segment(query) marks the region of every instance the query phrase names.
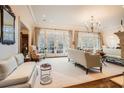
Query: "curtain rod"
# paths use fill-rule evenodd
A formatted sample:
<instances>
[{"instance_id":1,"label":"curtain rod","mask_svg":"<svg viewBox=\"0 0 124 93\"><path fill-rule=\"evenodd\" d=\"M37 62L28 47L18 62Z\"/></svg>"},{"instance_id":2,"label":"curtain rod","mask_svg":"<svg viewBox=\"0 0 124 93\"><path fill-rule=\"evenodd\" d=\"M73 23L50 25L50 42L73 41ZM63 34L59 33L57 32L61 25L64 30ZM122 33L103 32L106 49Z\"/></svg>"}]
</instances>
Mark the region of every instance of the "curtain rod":
<instances>
[{"instance_id":1,"label":"curtain rod","mask_svg":"<svg viewBox=\"0 0 124 93\"><path fill-rule=\"evenodd\" d=\"M42 29L55 30L68 31L73 31L73 30L65 29L53 28L41 28L37 27L37 28ZM77 31L78 32L91 33L100 33L98 32L90 32L78 30L74 30Z\"/></svg>"},{"instance_id":2,"label":"curtain rod","mask_svg":"<svg viewBox=\"0 0 124 93\"><path fill-rule=\"evenodd\" d=\"M78 32L89 33L97 33L97 34L101 32L88 32L86 31L74 30Z\"/></svg>"},{"instance_id":3,"label":"curtain rod","mask_svg":"<svg viewBox=\"0 0 124 93\"><path fill-rule=\"evenodd\" d=\"M67 31L71 31L73 30L64 29L52 28L39 28L41 29L45 29L52 30L56 30Z\"/></svg>"}]
</instances>

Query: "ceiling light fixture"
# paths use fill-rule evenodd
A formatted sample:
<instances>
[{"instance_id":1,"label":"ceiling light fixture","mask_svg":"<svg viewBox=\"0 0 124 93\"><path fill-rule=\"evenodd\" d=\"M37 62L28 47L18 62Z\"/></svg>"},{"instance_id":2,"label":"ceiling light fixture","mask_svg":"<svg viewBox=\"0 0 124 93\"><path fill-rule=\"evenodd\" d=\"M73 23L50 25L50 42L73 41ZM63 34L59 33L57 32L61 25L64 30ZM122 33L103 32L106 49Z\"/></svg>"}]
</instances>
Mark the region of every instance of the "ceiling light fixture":
<instances>
[{"instance_id":1,"label":"ceiling light fixture","mask_svg":"<svg viewBox=\"0 0 124 93\"><path fill-rule=\"evenodd\" d=\"M94 19L94 16L91 16L91 19L87 22L85 27L87 28L88 32L95 32L93 31L98 32L99 32L101 27L101 26L100 22L99 22Z\"/></svg>"}]
</instances>

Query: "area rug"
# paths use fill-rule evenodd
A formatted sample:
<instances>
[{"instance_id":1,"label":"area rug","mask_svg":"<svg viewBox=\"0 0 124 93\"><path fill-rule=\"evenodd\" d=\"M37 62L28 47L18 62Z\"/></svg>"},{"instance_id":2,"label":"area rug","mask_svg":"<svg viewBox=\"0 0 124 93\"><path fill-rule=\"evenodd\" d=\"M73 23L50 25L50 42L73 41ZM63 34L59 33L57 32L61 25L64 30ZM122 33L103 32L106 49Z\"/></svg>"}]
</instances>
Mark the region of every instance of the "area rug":
<instances>
[{"instance_id":1,"label":"area rug","mask_svg":"<svg viewBox=\"0 0 124 93\"><path fill-rule=\"evenodd\" d=\"M100 79L101 79L121 74L124 70L124 67L109 63L106 63L106 65L103 65L103 72L101 73L97 71L95 72L90 71L88 75L87 76L85 70L82 68L74 65L74 62L68 62L68 61L67 57L62 57L64 58L47 58L40 61L37 65L39 72L38 70L38 75L34 85L34 88L61 88L70 86L78 84L80 84L93 81ZM40 84L40 70L39 68L41 64L45 64L43 63L47 63L51 64L52 68L51 75L52 79L52 83L48 84L49 85L44 85Z\"/></svg>"}]
</instances>

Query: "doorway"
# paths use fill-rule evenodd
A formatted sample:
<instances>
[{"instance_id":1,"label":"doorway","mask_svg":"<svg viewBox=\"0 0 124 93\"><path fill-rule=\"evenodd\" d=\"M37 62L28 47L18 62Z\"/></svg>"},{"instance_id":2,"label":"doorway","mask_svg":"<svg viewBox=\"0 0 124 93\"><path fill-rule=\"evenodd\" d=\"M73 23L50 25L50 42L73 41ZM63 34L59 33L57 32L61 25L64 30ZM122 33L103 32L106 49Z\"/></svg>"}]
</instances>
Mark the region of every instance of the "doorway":
<instances>
[{"instance_id":1,"label":"doorway","mask_svg":"<svg viewBox=\"0 0 124 93\"><path fill-rule=\"evenodd\" d=\"M21 22L20 25L20 53L24 53L22 54L26 57L27 54L28 56L29 44L29 32L25 25Z\"/></svg>"},{"instance_id":2,"label":"doorway","mask_svg":"<svg viewBox=\"0 0 124 93\"><path fill-rule=\"evenodd\" d=\"M45 53L46 55L46 57L52 57L63 56L67 56L67 51L70 46L70 42L69 31L58 31L48 30L44 30L46 31L41 31L40 34L40 43L39 48L40 46L40 51L41 53Z\"/></svg>"}]
</instances>

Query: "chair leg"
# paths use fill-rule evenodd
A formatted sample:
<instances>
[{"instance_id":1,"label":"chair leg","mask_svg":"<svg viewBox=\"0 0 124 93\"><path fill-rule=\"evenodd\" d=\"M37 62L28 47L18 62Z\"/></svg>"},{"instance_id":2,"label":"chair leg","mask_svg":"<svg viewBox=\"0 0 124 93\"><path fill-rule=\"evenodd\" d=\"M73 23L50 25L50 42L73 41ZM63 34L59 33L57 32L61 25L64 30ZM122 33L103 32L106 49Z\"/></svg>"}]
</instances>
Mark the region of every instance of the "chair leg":
<instances>
[{"instance_id":1,"label":"chair leg","mask_svg":"<svg viewBox=\"0 0 124 93\"><path fill-rule=\"evenodd\" d=\"M75 65L76 68L76 63L74 63Z\"/></svg>"},{"instance_id":2,"label":"chair leg","mask_svg":"<svg viewBox=\"0 0 124 93\"><path fill-rule=\"evenodd\" d=\"M100 72L102 72L102 67L100 67Z\"/></svg>"},{"instance_id":3,"label":"chair leg","mask_svg":"<svg viewBox=\"0 0 124 93\"><path fill-rule=\"evenodd\" d=\"M86 74L88 74L89 69L86 69Z\"/></svg>"}]
</instances>

